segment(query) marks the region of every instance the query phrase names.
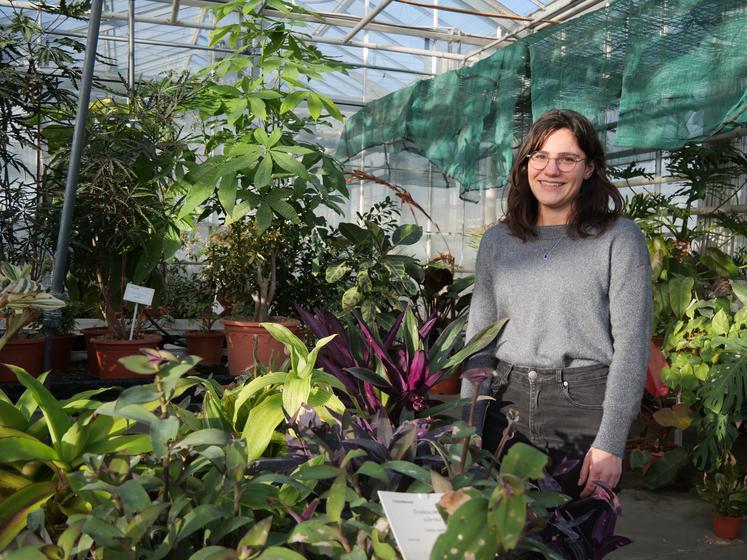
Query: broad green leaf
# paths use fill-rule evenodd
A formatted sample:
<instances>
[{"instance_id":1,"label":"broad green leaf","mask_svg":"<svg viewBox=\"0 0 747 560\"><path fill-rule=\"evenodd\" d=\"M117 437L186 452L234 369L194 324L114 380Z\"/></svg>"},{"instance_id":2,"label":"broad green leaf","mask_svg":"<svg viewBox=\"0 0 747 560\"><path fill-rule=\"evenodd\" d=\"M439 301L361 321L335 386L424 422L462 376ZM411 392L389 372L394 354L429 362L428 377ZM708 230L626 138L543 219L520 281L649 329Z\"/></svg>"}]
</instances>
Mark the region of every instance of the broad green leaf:
<instances>
[{"instance_id":1,"label":"broad green leaf","mask_svg":"<svg viewBox=\"0 0 747 560\"><path fill-rule=\"evenodd\" d=\"M684 315L686 310L692 300L692 292L694 284L694 278L689 277L676 277L669 280L668 285L668 290L669 300L672 312L676 318L681 319Z\"/></svg>"},{"instance_id":2,"label":"broad green leaf","mask_svg":"<svg viewBox=\"0 0 747 560\"><path fill-rule=\"evenodd\" d=\"M720 309L713 318L711 322L711 327L714 334L721 336L727 335L729 331L730 325L729 319L727 315L722 308Z\"/></svg>"},{"instance_id":3,"label":"broad green leaf","mask_svg":"<svg viewBox=\"0 0 747 560\"><path fill-rule=\"evenodd\" d=\"M139 385L127 388L120 395L114 403L114 410L117 411L121 410L127 406L147 403L158 402L160 395L151 383L146 385ZM127 358L138 357L136 356L131 356Z\"/></svg>"},{"instance_id":4,"label":"broad green leaf","mask_svg":"<svg viewBox=\"0 0 747 560\"><path fill-rule=\"evenodd\" d=\"M288 349L296 352L305 359L308 357L308 351L304 343L288 328L278 323L265 322L260 325L267 330L273 338L283 343Z\"/></svg>"},{"instance_id":5,"label":"broad green leaf","mask_svg":"<svg viewBox=\"0 0 747 560\"><path fill-rule=\"evenodd\" d=\"M117 435L88 445L85 450L87 452L101 454L119 453L129 455L137 455L143 453L149 453L153 450L151 439L148 434L132 434L128 435Z\"/></svg>"},{"instance_id":6,"label":"broad green leaf","mask_svg":"<svg viewBox=\"0 0 747 560\"><path fill-rule=\"evenodd\" d=\"M375 527L371 534L372 546L376 560L399 560L400 557L392 546L386 542L380 535L379 531Z\"/></svg>"},{"instance_id":7,"label":"broad green leaf","mask_svg":"<svg viewBox=\"0 0 747 560\"><path fill-rule=\"evenodd\" d=\"M504 550L511 550L515 548L521 537L526 521L526 498L524 494L513 495L505 490L505 488L499 485L491 498L488 509L487 522Z\"/></svg>"},{"instance_id":8,"label":"broad green leaf","mask_svg":"<svg viewBox=\"0 0 747 560\"><path fill-rule=\"evenodd\" d=\"M293 417L301 407L304 404L308 402L311 389L311 376L301 377L293 373L290 373L283 387L282 399L284 408L289 417Z\"/></svg>"},{"instance_id":9,"label":"broad green leaf","mask_svg":"<svg viewBox=\"0 0 747 560\"><path fill-rule=\"evenodd\" d=\"M156 457L161 458L166 454L168 445L176 439L180 425L178 417L174 416L170 416L165 418L160 418L155 422L151 423L150 428L150 434L153 446L153 451Z\"/></svg>"},{"instance_id":10,"label":"broad green leaf","mask_svg":"<svg viewBox=\"0 0 747 560\"><path fill-rule=\"evenodd\" d=\"M258 166L254 176L254 186L258 189L262 188L270 184L272 176L273 164L273 159L268 151Z\"/></svg>"},{"instance_id":11,"label":"broad green leaf","mask_svg":"<svg viewBox=\"0 0 747 560\"><path fill-rule=\"evenodd\" d=\"M233 424L236 424L240 410L247 401L263 388L275 385L283 385L289 373L281 373L270 373L263 375L257 377L247 384L242 387L237 396L234 406Z\"/></svg>"},{"instance_id":12,"label":"broad green leaf","mask_svg":"<svg viewBox=\"0 0 747 560\"><path fill-rule=\"evenodd\" d=\"M52 442L55 447L59 444L63 435L67 432L69 425L68 417L62 406L41 382L27 373L22 369L12 365L6 366L16 375L20 383L26 387L32 394L43 414L45 418Z\"/></svg>"},{"instance_id":13,"label":"broad green leaf","mask_svg":"<svg viewBox=\"0 0 747 560\"><path fill-rule=\"evenodd\" d=\"M263 551L261 555L256 560L306 560L305 557L295 551L277 546L271 546Z\"/></svg>"},{"instance_id":14,"label":"broad green leaf","mask_svg":"<svg viewBox=\"0 0 747 560\"><path fill-rule=\"evenodd\" d=\"M111 547L116 547L124 536L120 529L116 526L93 516L88 516L83 526L83 532L91 535L98 546Z\"/></svg>"},{"instance_id":15,"label":"broad green leaf","mask_svg":"<svg viewBox=\"0 0 747 560\"><path fill-rule=\"evenodd\" d=\"M213 445L222 446L228 443L231 439L230 434L222 430L210 428L193 432L174 444L174 449L193 447L205 445Z\"/></svg>"},{"instance_id":16,"label":"broad green leaf","mask_svg":"<svg viewBox=\"0 0 747 560\"><path fill-rule=\"evenodd\" d=\"M317 341L314 347L307 357L306 356L305 364L298 374L301 378L311 376L320 350L338 335L332 334Z\"/></svg>"},{"instance_id":17,"label":"broad green leaf","mask_svg":"<svg viewBox=\"0 0 747 560\"><path fill-rule=\"evenodd\" d=\"M344 292L342 299L342 305L343 309L349 309L354 307L361 301L362 297L357 287L353 286Z\"/></svg>"},{"instance_id":18,"label":"broad green leaf","mask_svg":"<svg viewBox=\"0 0 747 560\"><path fill-rule=\"evenodd\" d=\"M541 479L544 475L543 470L547 463L549 457L537 449L522 442L519 442L511 446L502 460L500 474L511 474L523 479Z\"/></svg>"},{"instance_id":19,"label":"broad green leaf","mask_svg":"<svg viewBox=\"0 0 747 560\"><path fill-rule=\"evenodd\" d=\"M493 559L497 554L497 543L486 524L488 504L488 500L483 498L473 498L463 504L450 516L446 531L437 538L431 553L431 558L454 560L461 560L468 558Z\"/></svg>"},{"instance_id":20,"label":"broad green leaf","mask_svg":"<svg viewBox=\"0 0 747 560\"><path fill-rule=\"evenodd\" d=\"M237 195L237 173L230 173L225 175L221 176L217 190L219 203L227 215L231 215L234 211Z\"/></svg>"},{"instance_id":21,"label":"broad green leaf","mask_svg":"<svg viewBox=\"0 0 747 560\"><path fill-rule=\"evenodd\" d=\"M470 356L490 344L498 335L504 326L508 319L501 319L479 332L458 352L451 357L444 365L442 369L447 369L460 364Z\"/></svg>"},{"instance_id":22,"label":"broad green leaf","mask_svg":"<svg viewBox=\"0 0 747 560\"><path fill-rule=\"evenodd\" d=\"M183 219L189 216L198 207L207 201L214 191L218 180L219 169L212 169L212 180L206 177L205 180L192 184L183 201L179 213L178 218Z\"/></svg>"},{"instance_id":23,"label":"broad green leaf","mask_svg":"<svg viewBox=\"0 0 747 560\"><path fill-rule=\"evenodd\" d=\"M678 471L690 462L689 450L685 448L676 448L666 453L650 467L643 480L644 486L650 489L655 489L665 485L675 479Z\"/></svg>"},{"instance_id":24,"label":"broad green leaf","mask_svg":"<svg viewBox=\"0 0 747 560\"><path fill-rule=\"evenodd\" d=\"M132 355L118 359L118 361L128 370L138 374L153 375L158 370L158 366L152 362L146 355Z\"/></svg>"},{"instance_id":25,"label":"broad green leaf","mask_svg":"<svg viewBox=\"0 0 747 560\"><path fill-rule=\"evenodd\" d=\"M332 283L336 282L344 277L349 273L351 269L349 265L344 262L331 265L326 269L325 274L325 278L328 283Z\"/></svg>"},{"instance_id":26,"label":"broad green leaf","mask_svg":"<svg viewBox=\"0 0 747 560\"><path fill-rule=\"evenodd\" d=\"M239 558L235 550L216 545L211 545L200 550L191 555L188 560L233 560Z\"/></svg>"},{"instance_id":27,"label":"broad green leaf","mask_svg":"<svg viewBox=\"0 0 747 560\"><path fill-rule=\"evenodd\" d=\"M739 283L735 281L731 281L731 286L734 293L739 300L743 304L741 305L747 306L747 284Z\"/></svg>"},{"instance_id":28,"label":"broad green leaf","mask_svg":"<svg viewBox=\"0 0 747 560\"><path fill-rule=\"evenodd\" d=\"M151 506L151 499L147 492L140 481L136 479L129 479L120 485L117 492L121 499L122 504L125 510L128 515L134 515L142 511Z\"/></svg>"},{"instance_id":29,"label":"broad green leaf","mask_svg":"<svg viewBox=\"0 0 747 560\"><path fill-rule=\"evenodd\" d=\"M197 531L204 528L207 524L227 517L226 513L215 505L209 504L203 504L197 506L185 515L183 524L179 530L174 544L178 543Z\"/></svg>"},{"instance_id":30,"label":"broad green leaf","mask_svg":"<svg viewBox=\"0 0 747 560\"><path fill-rule=\"evenodd\" d=\"M28 515L43 505L56 491L56 483L52 481L31 483L15 492L0 502L0 550L5 549L26 526Z\"/></svg>"},{"instance_id":31,"label":"broad green leaf","mask_svg":"<svg viewBox=\"0 0 747 560\"><path fill-rule=\"evenodd\" d=\"M327 495L326 508L327 517L330 522L336 523L340 522L345 503L346 483L346 477L344 471L336 477Z\"/></svg>"},{"instance_id":32,"label":"broad green leaf","mask_svg":"<svg viewBox=\"0 0 747 560\"><path fill-rule=\"evenodd\" d=\"M0 440L0 458L3 462L26 461L37 461L48 462L61 460L54 449L33 438L23 437L2 437Z\"/></svg>"},{"instance_id":33,"label":"broad green leaf","mask_svg":"<svg viewBox=\"0 0 747 560\"><path fill-rule=\"evenodd\" d=\"M275 429L284 418L282 397L278 394L274 394L265 399L250 411L242 436L247 441L247 454L250 461L260 458L268 445Z\"/></svg>"},{"instance_id":34,"label":"broad green leaf","mask_svg":"<svg viewBox=\"0 0 747 560\"><path fill-rule=\"evenodd\" d=\"M257 208L256 219L256 226L258 235L262 235L272 224L273 216L273 212L271 207L267 204L262 204Z\"/></svg>"},{"instance_id":35,"label":"broad green leaf","mask_svg":"<svg viewBox=\"0 0 747 560\"><path fill-rule=\"evenodd\" d=\"M339 468L328 464L320 464L322 465L301 466L293 476L301 480L323 480L337 477L341 472Z\"/></svg>"},{"instance_id":36,"label":"broad green leaf","mask_svg":"<svg viewBox=\"0 0 747 560\"><path fill-rule=\"evenodd\" d=\"M272 154L273 160L282 168L286 171L292 174L301 177L308 176L306 168L302 163L283 151L285 147L281 145L279 148L272 150Z\"/></svg>"},{"instance_id":37,"label":"broad green leaf","mask_svg":"<svg viewBox=\"0 0 747 560\"><path fill-rule=\"evenodd\" d=\"M422 482L430 487L431 479L429 471L413 463L401 460L396 460L394 461L388 461L380 465L386 470L391 470L410 477L421 482Z\"/></svg>"},{"instance_id":38,"label":"broad green leaf","mask_svg":"<svg viewBox=\"0 0 747 560\"><path fill-rule=\"evenodd\" d=\"M0 400L0 425L22 431L28 428L28 422L22 413L12 404L4 400Z\"/></svg>"},{"instance_id":39,"label":"broad green leaf","mask_svg":"<svg viewBox=\"0 0 747 560\"><path fill-rule=\"evenodd\" d=\"M267 202L273 210L278 214L287 220L293 223L299 223L300 221L298 214L292 205L285 201L281 200L271 200Z\"/></svg>"},{"instance_id":40,"label":"broad green leaf","mask_svg":"<svg viewBox=\"0 0 747 560\"><path fill-rule=\"evenodd\" d=\"M80 419L71 426L63 436L59 446L59 452L61 457L64 462L72 464L75 462L79 463L81 458L80 456L88 440L89 433L85 426L82 425Z\"/></svg>"},{"instance_id":41,"label":"broad green leaf","mask_svg":"<svg viewBox=\"0 0 747 560\"><path fill-rule=\"evenodd\" d=\"M314 93L309 92L307 99L307 105L309 112L311 116L315 121L318 120L321 115L322 107L322 103L320 97Z\"/></svg>"},{"instance_id":42,"label":"broad green leaf","mask_svg":"<svg viewBox=\"0 0 747 560\"><path fill-rule=\"evenodd\" d=\"M356 475L363 475L380 480L384 482L389 482L389 477L387 474L385 469L379 464L375 462L371 461L365 461L361 466L356 473Z\"/></svg>"},{"instance_id":43,"label":"broad green leaf","mask_svg":"<svg viewBox=\"0 0 747 560\"><path fill-rule=\"evenodd\" d=\"M288 94L281 104L280 109L280 114L291 111L297 107L299 103L301 103L307 94L307 91L294 91Z\"/></svg>"},{"instance_id":44,"label":"broad green leaf","mask_svg":"<svg viewBox=\"0 0 747 560\"><path fill-rule=\"evenodd\" d=\"M398 227L394 232L392 236L392 242L396 245L412 245L416 243L421 239L423 230L422 227L415 224L405 224Z\"/></svg>"},{"instance_id":45,"label":"broad green leaf","mask_svg":"<svg viewBox=\"0 0 747 560\"><path fill-rule=\"evenodd\" d=\"M265 547L272 524L273 518L272 514L254 524L246 533L239 542L239 548L243 547L258 548Z\"/></svg>"},{"instance_id":46,"label":"broad green leaf","mask_svg":"<svg viewBox=\"0 0 747 560\"><path fill-rule=\"evenodd\" d=\"M261 121L265 121L267 117L266 104L261 98L257 97L250 97L249 100L250 107L253 115Z\"/></svg>"}]
</instances>

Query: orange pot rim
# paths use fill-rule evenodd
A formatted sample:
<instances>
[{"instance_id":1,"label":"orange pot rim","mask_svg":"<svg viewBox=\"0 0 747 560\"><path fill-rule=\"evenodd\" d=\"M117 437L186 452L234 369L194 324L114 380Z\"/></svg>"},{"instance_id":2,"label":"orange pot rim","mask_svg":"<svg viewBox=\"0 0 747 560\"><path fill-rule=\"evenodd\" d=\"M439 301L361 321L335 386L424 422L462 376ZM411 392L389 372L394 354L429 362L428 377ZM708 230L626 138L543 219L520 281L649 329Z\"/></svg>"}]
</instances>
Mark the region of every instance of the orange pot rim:
<instances>
[{"instance_id":1,"label":"orange pot rim","mask_svg":"<svg viewBox=\"0 0 747 560\"><path fill-rule=\"evenodd\" d=\"M163 337L160 335L149 335L141 338L129 339L118 339L105 336L96 336L91 339L95 344L102 343L113 346L121 345L125 346L140 343L157 343L161 341Z\"/></svg>"}]
</instances>

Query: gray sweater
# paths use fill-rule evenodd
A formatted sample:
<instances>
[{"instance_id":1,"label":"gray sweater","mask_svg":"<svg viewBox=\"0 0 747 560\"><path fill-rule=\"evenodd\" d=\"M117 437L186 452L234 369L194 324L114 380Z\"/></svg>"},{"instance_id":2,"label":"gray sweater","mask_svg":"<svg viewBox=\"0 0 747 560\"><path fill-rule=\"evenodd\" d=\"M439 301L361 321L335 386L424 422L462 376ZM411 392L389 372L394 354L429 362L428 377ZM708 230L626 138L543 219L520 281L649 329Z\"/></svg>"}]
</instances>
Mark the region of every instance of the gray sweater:
<instances>
[{"instance_id":1,"label":"gray sweater","mask_svg":"<svg viewBox=\"0 0 747 560\"><path fill-rule=\"evenodd\" d=\"M643 234L631 220L621 217L600 236L574 240L566 234L566 225L537 227L539 238L525 242L512 235L505 224L497 223L485 232L477 256L476 275L467 330L467 339L499 318L510 318L497 341L469 359L466 367L495 367L498 360L520 365L542 368L577 367L601 364L609 366L602 420L593 447L623 456L630 426L638 411L645 381L652 322L652 302L649 255ZM465 380L462 386L462 397L474 396L474 386ZM480 388L480 394L488 394L490 381L486 381ZM483 407L478 414L478 429L482 429Z\"/></svg>"}]
</instances>

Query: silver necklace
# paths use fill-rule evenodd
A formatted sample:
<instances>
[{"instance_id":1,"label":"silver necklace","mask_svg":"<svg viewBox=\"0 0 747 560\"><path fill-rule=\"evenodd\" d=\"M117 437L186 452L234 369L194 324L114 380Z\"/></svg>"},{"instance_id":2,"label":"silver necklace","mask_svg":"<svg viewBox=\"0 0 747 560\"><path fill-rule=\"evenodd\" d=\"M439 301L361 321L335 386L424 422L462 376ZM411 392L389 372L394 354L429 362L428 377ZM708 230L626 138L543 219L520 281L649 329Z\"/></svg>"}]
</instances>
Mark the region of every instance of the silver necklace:
<instances>
[{"instance_id":1,"label":"silver necklace","mask_svg":"<svg viewBox=\"0 0 747 560\"><path fill-rule=\"evenodd\" d=\"M563 237L559 237L561 238L558 238L550 249L544 253L543 258L544 261L548 261L550 258L551 253L554 251L559 244Z\"/></svg>"}]
</instances>

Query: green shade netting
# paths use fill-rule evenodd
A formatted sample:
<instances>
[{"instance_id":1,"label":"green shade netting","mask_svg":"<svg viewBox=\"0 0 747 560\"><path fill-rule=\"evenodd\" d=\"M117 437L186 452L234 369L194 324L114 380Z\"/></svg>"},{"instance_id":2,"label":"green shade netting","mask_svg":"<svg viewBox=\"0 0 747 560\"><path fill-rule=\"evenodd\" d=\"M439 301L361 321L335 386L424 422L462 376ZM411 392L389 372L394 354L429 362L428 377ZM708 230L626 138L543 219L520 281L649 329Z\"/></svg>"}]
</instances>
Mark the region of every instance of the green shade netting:
<instances>
[{"instance_id":1,"label":"green shade netting","mask_svg":"<svg viewBox=\"0 0 747 560\"><path fill-rule=\"evenodd\" d=\"M473 198L469 192L505 185L510 169L513 150L533 119L551 107L571 108L588 116L600 131L612 128L614 144L619 147L646 148L672 148L747 124L747 0L619 0L600 9L560 25L548 27L505 48L471 66L425 80L369 104L348 120L336 155L345 160L375 146L386 146L387 159L403 150L420 155L424 165L432 165L459 184L462 198ZM432 182L433 186L450 186L451 180Z\"/></svg>"},{"instance_id":2,"label":"green shade netting","mask_svg":"<svg viewBox=\"0 0 747 560\"><path fill-rule=\"evenodd\" d=\"M637 29L635 42L628 54L624 74L616 143L622 146L661 148L677 148L689 140L698 141L747 122L747 0L693 1L664 2L652 0L641 4L636 18L650 22L648 29Z\"/></svg>"}]
</instances>

